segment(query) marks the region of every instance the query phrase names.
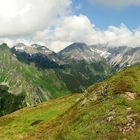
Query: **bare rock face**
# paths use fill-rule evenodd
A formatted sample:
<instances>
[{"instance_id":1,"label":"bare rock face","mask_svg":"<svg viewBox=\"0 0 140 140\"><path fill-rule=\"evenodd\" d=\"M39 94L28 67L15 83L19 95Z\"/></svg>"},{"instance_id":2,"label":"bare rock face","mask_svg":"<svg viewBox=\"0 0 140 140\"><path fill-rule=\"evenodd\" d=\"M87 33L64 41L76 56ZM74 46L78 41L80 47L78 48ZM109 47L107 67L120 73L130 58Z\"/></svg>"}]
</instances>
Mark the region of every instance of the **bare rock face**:
<instances>
[{"instance_id":1,"label":"bare rock face","mask_svg":"<svg viewBox=\"0 0 140 140\"><path fill-rule=\"evenodd\" d=\"M63 62L67 62L67 63L73 60L79 61L81 60L85 60L85 61L90 63L93 62L99 61L103 59L104 58L100 55L101 53L100 51L93 48L91 48L87 45L84 43L74 43L72 44L63 50L58 53L58 56L63 60L65 61Z\"/></svg>"},{"instance_id":2,"label":"bare rock face","mask_svg":"<svg viewBox=\"0 0 140 140\"><path fill-rule=\"evenodd\" d=\"M139 116L139 113L134 113L136 114L128 112L131 113L126 116L126 120L127 122L123 124L118 126L120 132L124 135L128 134L129 132L133 132L137 126L138 125L135 119L133 118Z\"/></svg>"},{"instance_id":3,"label":"bare rock face","mask_svg":"<svg viewBox=\"0 0 140 140\"><path fill-rule=\"evenodd\" d=\"M21 52L25 52L31 55L33 54L40 53L46 55L53 53L53 51L49 50L46 46L38 45L39 44L26 45L23 43L20 43L16 44L13 48L17 51Z\"/></svg>"},{"instance_id":4,"label":"bare rock face","mask_svg":"<svg viewBox=\"0 0 140 140\"><path fill-rule=\"evenodd\" d=\"M135 99L137 96L137 94L135 93L129 92L125 92L125 93L124 97L128 100L130 100L130 101Z\"/></svg>"}]
</instances>

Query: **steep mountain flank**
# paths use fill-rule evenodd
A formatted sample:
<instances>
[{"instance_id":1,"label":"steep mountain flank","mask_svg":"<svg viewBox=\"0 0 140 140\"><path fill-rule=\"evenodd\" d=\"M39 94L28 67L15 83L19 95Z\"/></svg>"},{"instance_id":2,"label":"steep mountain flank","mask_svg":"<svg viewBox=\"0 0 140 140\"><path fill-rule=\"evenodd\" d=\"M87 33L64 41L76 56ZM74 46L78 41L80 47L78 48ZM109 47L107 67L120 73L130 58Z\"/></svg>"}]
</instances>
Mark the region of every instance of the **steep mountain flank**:
<instances>
[{"instance_id":1,"label":"steep mountain flank","mask_svg":"<svg viewBox=\"0 0 140 140\"><path fill-rule=\"evenodd\" d=\"M20 100L15 103L11 104L11 106L18 106L13 108L18 109L19 105L20 107L25 106L30 106L41 102L50 99L48 98L53 98L61 96L65 94L69 93L64 83L56 78L55 73L50 70L48 70L45 74L45 75L40 71L32 64L29 65L20 61L12 54L10 49L8 48L6 44L4 44L0 46L0 85L2 89L0 91L0 95L1 100L0 105L1 107L0 112L3 112L4 106L5 98L11 99L12 100L8 103L13 102L15 96L16 100L18 99ZM51 76L52 74L55 81L56 82L50 83L52 80L51 81L52 76ZM9 103L9 107L7 103L7 109L11 107ZM3 87L6 87L4 91L3 92ZM56 94L59 92L59 95ZM9 94L9 98L7 97ZM15 111L13 109L11 111ZM8 112L10 112L10 109L9 110ZM56 83L60 82L59 83L59 84ZM5 101L8 102L8 101L9 100ZM13 100L12 98L13 95Z\"/></svg>"}]
</instances>

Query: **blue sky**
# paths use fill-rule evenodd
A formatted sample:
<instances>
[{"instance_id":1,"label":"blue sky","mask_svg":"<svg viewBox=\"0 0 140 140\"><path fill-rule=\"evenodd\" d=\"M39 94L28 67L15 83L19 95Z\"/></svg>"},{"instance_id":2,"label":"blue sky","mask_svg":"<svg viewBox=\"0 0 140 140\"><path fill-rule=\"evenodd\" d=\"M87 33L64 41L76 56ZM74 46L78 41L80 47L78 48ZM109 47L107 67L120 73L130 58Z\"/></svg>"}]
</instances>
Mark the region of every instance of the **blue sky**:
<instances>
[{"instance_id":1,"label":"blue sky","mask_svg":"<svg viewBox=\"0 0 140 140\"><path fill-rule=\"evenodd\" d=\"M73 0L74 13L77 15L82 14L87 16L93 24L95 24L97 28L104 29L105 29L109 26L112 25L116 26L120 26L122 23L126 25L127 27L131 29L138 28L140 24L140 6L132 5L122 7L118 7L112 6L112 7L105 5L99 4L95 4L88 1L90 0Z\"/></svg>"}]
</instances>

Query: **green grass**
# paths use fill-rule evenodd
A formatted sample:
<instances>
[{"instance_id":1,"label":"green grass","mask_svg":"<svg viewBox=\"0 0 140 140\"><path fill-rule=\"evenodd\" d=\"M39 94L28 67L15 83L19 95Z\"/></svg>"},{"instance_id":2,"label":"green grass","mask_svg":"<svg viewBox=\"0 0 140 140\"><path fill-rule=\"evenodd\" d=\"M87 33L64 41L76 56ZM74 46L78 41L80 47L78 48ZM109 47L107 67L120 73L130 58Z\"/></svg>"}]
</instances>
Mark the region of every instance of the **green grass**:
<instances>
[{"instance_id":1,"label":"green grass","mask_svg":"<svg viewBox=\"0 0 140 140\"><path fill-rule=\"evenodd\" d=\"M56 127L58 123L62 124L58 127L58 129L53 132L47 136L45 132L43 133L42 132L38 131L37 134L38 134L42 133L41 136L42 134L43 139L48 140L48 139L55 140L72 140L89 139L87 140L97 139L101 140L104 139L108 140L109 139L113 139L115 140L127 138L130 139L134 139L135 137L139 137L138 128L135 130L131 132L129 132L123 135L118 129L118 125L124 127L127 123L126 117L129 113L126 111L128 107L132 107L130 106L123 105L121 101L119 102L118 103L119 97L115 98L117 99L112 100L104 101L99 104L91 104L86 106L75 108L67 115L65 114L64 118L60 118L63 119L59 122L60 121L55 122L56 126L54 124L52 125ZM111 115L111 113L114 108L114 117L110 122L108 119ZM139 113L139 110L132 112L131 114ZM36 136L37 137L33 137L33 139L40 139L40 137ZM140 121L140 118L135 119L136 121ZM139 114L136 116L138 117L140 115ZM122 105L118 105L118 104L121 104ZM46 131L48 130L47 128Z\"/></svg>"},{"instance_id":2,"label":"green grass","mask_svg":"<svg viewBox=\"0 0 140 140\"><path fill-rule=\"evenodd\" d=\"M103 82L94 85L88 88L88 89L81 99L65 113L56 119L51 123L40 126L38 130L33 134L29 134L26 139L30 139L37 140L39 139L48 140L94 140L92 139L103 140L109 140L107 139L116 140L120 140L124 139L131 140L139 140L140 136L140 125L139 127L140 119L140 91L139 87L140 83L140 64L135 66L131 67L120 72L108 79ZM129 100L126 96L126 92L131 92L131 94L135 93L136 97L132 100Z\"/></svg>"},{"instance_id":3,"label":"green grass","mask_svg":"<svg viewBox=\"0 0 140 140\"><path fill-rule=\"evenodd\" d=\"M120 72L109 78L103 82L94 85L88 88L82 96L78 95L70 96L53 100L35 107L30 108L26 108L22 110L16 112L10 115L0 118L0 139L6 139L11 140L20 139L24 138L24 140L91 140L95 139L100 140L120 140L124 139L131 140L139 140L140 134L140 125L139 127L140 119L140 91L139 87L140 83L140 65L136 65ZM131 100L126 96L128 91L132 94L137 96Z\"/></svg>"},{"instance_id":4,"label":"green grass","mask_svg":"<svg viewBox=\"0 0 140 140\"><path fill-rule=\"evenodd\" d=\"M63 113L75 103L76 99L80 97L80 94L75 94L77 95L73 95L59 98L59 99L52 100L45 103L40 104L34 107L25 108L11 114L0 118L0 139L3 140L17 140L21 139L27 135L29 133L34 132L37 128L38 130L38 125L47 123L56 118Z\"/></svg>"}]
</instances>

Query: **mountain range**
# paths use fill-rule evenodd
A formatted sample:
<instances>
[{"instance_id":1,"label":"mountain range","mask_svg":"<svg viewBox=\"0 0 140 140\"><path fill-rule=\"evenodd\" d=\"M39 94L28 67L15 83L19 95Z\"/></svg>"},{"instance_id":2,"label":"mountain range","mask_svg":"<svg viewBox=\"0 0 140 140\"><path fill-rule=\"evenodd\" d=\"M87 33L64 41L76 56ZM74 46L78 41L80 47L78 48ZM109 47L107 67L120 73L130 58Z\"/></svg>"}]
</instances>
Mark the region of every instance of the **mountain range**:
<instances>
[{"instance_id":1,"label":"mountain range","mask_svg":"<svg viewBox=\"0 0 140 140\"><path fill-rule=\"evenodd\" d=\"M47 47L34 44L30 46L27 46L21 42L13 47L13 48L17 54L17 52L23 53L23 52L28 54L32 56L34 56L34 54L41 54L47 56L49 60L56 63L60 65L73 63L71 62L76 61L81 61L83 60L89 63L99 62L100 61L104 60L109 64L114 67L118 68L118 69L135 64L140 62L140 47L134 48L126 46L111 47L110 48L108 44L100 45L102 44L92 45L87 45L84 43L74 43L70 45L64 49L57 53L54 52L48 49Z\"/></svg>"},{"instance_id":2,"label":"mountain range","mask_svg":"<svg viewBox=\"0 0 140 140\"><path fill-rule=\"evenodd\" d=\"M103 45L91 45L89 46L84 43L74 43L57 53L50 50L45 46L34 44L29 46L22 43L17 43L14 47L10 48L5 44L0 45L0 92L0 115L4 115L26 106L32 106L47 100L55 98L66 95L72 93L76 93L83 92L86 88L92 84L103 80L111 75L115 72L120 70L126 67L136 64L140 62L140 48L133 48L124 46L118 47L109 47L107 44ZM12 106L9 105L12 104Z\"/></svg>"},{"instance_id":3,"label":"mountain range","mask_svg":"<svg viewBox=\"0 0 140 140\"><path fill-rule=\"evenodd\" d=\"M32 106L44 101L66 95L72 93L83 92L87 87L93 83L97 82L104 79L104 78L112 73L112 68L107 64L104 61L96 63L86 63L85 61L81 61L70 64L66 63L60 64L63 61L56 57L56 53L50 51L45 47L37 45L27 46L21 43L16 46L10 49L5 43L0 46L0 89L0 115L4 115L26 106ZM53 58L58 59L60 63L55 62Z\"/></svg>"}]
</instances>

